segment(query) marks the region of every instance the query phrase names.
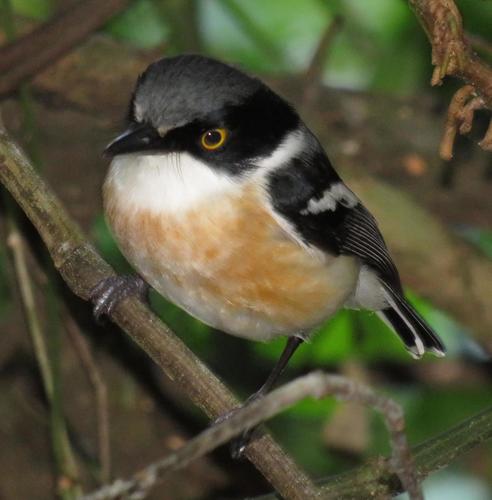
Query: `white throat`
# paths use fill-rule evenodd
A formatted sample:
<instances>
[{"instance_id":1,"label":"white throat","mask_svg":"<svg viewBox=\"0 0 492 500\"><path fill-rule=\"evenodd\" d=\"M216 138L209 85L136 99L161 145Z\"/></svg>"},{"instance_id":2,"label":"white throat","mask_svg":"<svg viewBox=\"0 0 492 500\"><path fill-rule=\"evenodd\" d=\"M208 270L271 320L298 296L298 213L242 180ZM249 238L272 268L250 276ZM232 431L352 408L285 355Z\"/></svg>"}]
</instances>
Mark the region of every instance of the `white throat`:
<instances>
[{"instance_id":1,"label":"white throat","mask_svg":"<svg viewBox=\"0 0 492 500\"><path fill-rule=\"evenodd\" d=\"M152 154L129 154L116 156L111 163L106 184L115 194L125 198L125 202L136 207L158 212L164 212L178 213L183 212L217 195L231 192L239 188L238 184L228 175L211 168L202 162L183 152L184 153Z\"/></svg>"}]
</instances>

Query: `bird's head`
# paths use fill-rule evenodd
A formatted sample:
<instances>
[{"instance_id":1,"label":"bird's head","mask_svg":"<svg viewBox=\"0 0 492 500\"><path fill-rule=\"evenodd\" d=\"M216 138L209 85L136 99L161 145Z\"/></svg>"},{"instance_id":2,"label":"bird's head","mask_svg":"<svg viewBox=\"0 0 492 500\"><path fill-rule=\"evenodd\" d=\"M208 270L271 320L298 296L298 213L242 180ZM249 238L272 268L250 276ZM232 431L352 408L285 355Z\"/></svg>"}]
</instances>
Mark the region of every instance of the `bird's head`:
<instances>
[{"instance_id":1,"label":"bird's head","mask_svg":"<svg viewBox=\"0 0 492 500\"><path fill-rule=\"evenodd\" d=\"M284 100L258 79L251 77L228 65L206 57L195 55L185 55L162 59L150 65L138 80L130 106L128 129L111 142L106 149L106 154L113 156L132 153L145 154L186 153L210 167L231 175L240 175L260 167L273 167L297 154L308 140L304 126L295 110Z\"/></svg>"}]
</instances>

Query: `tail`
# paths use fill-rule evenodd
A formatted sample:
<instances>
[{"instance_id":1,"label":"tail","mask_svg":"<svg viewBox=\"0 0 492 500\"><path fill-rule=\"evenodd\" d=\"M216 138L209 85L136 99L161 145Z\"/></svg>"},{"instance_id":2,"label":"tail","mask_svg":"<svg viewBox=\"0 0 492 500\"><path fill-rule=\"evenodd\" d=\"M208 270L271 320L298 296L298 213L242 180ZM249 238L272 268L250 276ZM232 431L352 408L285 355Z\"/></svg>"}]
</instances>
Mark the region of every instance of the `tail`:
<instances>
[{"instance_id":1,"label":"tail","mask_svg":"<svg viewBox=\"0 0 492 500\"><path fill-rule=\"evenodd\" d=\"M414 358L420 358L427 351L432 353L437 356L441 357L445 355L445 348L441 340L431 328L406 300L402 295L394 290L384 283L382 283L385 297L388 304L387 308L378 311L378 315L397 333L404 343L406 347Z\"/></svg>"}]
</instances>

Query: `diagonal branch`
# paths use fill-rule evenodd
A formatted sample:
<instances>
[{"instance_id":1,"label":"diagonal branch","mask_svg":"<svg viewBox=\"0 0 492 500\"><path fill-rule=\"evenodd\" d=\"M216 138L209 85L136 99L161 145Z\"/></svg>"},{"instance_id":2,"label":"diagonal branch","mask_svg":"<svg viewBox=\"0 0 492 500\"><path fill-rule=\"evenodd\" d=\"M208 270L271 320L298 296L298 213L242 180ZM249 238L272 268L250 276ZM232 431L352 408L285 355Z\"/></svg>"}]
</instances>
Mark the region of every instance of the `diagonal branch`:
<instances>
[{"instance_id":1,"label":"diagonal branch","mask_svg":"<svg viewBox=\"0 0 492 500\"><path fill-rule=\"evenodd\" d=\"M466 420L441 434L426 441L412 448L412 453L416 467L419 481L421 481L430 474L447 466L481 444L492 439L492 406L482 412ZM369 461L367 464L345 473L322 480L320 484L326 492L339 500L366 500L370 498L389 498L401 492L401 488L397 479L392 473L388 459L380 457ZM274 493L255 498L255 500L274 500L278 498Z\"/></svg>"},{"instance_id":2,"label":"diagonal branch","mask_svg":"<svg viewBox=\"0 0 492 500\"><path fill-rule=\"evenodd\" d=\"M147 467L128 480L118 480L88 495L87 500L105 500L135 493L147 492L152 485L171 471L183 466L214 448L246 428L266 419L300 398L310 394L317 398L322 397L325 390L330 394L337 395L348 387L352 387L352 394L359 396L366 402L367 388L343 377L326 375L320 372L316 372L296 380L271 393L267 398L239 411L229 420L202 433L176 452ZM492 439L492 406L444 432L414 447L410 450L419 483L430 474L449 465L455 460L481 444ZM339 500L377 498L387 498L401 492L401 483L396 476L390 459L378 457L351 471L320 481L324 498L335 498ZM388 399L374 394L369 388L369 394L393 410L394 421L399 423L398 408ZM396 446L401 456L408 452L406 447ZM264 495L260 500L274 500L277 495ZM343 399L353 400L358 398L350 396Z\"/></svg>"},{"instance_id":3,"label":"diagonal branch","mask_svg":"<svg viewBox=\"0 0 492 500\"><path fill-rule=\"evenodd\" d=\"M252 428L307 396L311 396L320 399L327 396L334 396L341 400L359 402L380 412L384 418L389 431L392 448L391 465L412 500L423 499L415 473L412 457L405 437L403 412L400 406L392 400L375 392L369 387L342 376L325 374L319 371L299 378L273 391L263 398L255 401L240 409L229 418L209 428L193 439L180 449L161 460L148 466L128 480L118 480L84 497L84 500L108 500L120 498L145 498L153 486L167 474L185 466L194 460L225 443L244 430ZM322 498L339 498L326 490Z\"/></svg>"},{"instance_id":4,"label":"diagonal branch","mask_svg":"<svg viewBox=\"0 0 492 500\"><path fill-rule=\"evenodd\" d=\"M480 444L492 438L492 407L454 427L446 432L423 443L412 450L414 457L418 475L421 480L433 472L448 466L452 461L461 456ZM337 494L337 498L367 498L372 495L377 498L383 498L396 492L394 478L391 474L387 460L379 460L363 466L350 473L333 478L328 482L329 489Z\"/></svg>"},{"instance_id":5,"label":"diagonal branch","mask_svg":"<svg viewBox=\"0 0 492 500\"><path fill-rule=\"evenodd\" d=\"M68 52L81 42L91 33L106 23L109 19L122 10L129 4L128 0L81 0L74 6L56 15L50 20L18 40L0 48L0 73L2 77L0 81L0 96L7 94L16 90L20 84L31 77Z\"/></svg>"},{"instance_id":6,"label":"diagonal branch","mask_svg":"<svg viewBox=\"0 0 492 500\"><path fill-rule=\"evenodd\" d=\"M88 300L91 291L98 282L114 274L111 268L97 253L93 247L84 237L80 229L69 217L55 195L34 170L20 148L10 139L0 123L0 180L16 200L40 234L53 260L55 266L71 290L84 300ZM115 309L112 319L142 347L146 352L179 387L181 391L203 410L208 416L214 419L236 407L239 402L218 378L182 343L180 339L145 306L136 299L127 299ZM295 499L316 498L316 489L308 477L267 433L249 446L245 455L284 498Z\"/></svg>"}]
</instances>

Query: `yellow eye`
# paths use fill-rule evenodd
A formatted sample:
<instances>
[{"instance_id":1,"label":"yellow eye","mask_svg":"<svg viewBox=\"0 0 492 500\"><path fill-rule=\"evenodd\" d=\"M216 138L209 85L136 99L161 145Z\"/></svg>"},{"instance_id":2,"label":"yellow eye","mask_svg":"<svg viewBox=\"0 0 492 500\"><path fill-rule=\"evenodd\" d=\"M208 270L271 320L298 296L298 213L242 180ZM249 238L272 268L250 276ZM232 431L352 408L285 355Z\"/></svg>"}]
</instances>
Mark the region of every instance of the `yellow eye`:
<instances>
[{"instance_id":1,"label":"yellow eye","mask_svg":"<svg viewBox=\"0 0 492 500\"><path fill-rule=\"evenodd\" d=\"M215 150L219 148L223 145L227 138L228 133L226 129L222 128L217 128L206 131L202 134L201 139L201 146L205 149L210 151Z\"/></svg>"}]
</instances>

